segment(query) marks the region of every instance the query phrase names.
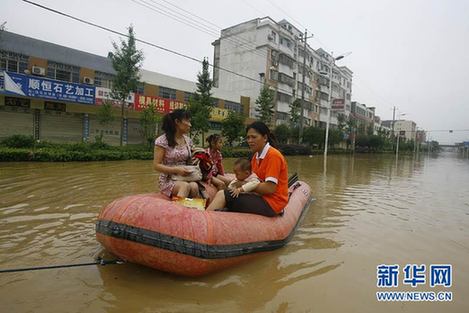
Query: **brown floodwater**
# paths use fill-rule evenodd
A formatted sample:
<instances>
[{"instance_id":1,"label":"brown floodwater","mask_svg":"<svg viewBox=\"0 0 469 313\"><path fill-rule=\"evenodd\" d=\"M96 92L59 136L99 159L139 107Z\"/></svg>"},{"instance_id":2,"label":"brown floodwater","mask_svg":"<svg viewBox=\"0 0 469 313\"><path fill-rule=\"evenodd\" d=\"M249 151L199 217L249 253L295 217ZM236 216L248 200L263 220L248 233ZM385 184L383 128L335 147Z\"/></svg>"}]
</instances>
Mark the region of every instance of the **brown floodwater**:
<instances>
[{"instance_id":1,"label":"brown floodwater","mask_svg":"<svg viewBox=\"0 0 469 313\"><path fill-rule=\"evenodd\" d=\"M291 242L286 247L264 255L245 264L205 277L195 279L178 277L133 264L82 267L0 274L0 312L398 312L469 312L469 160L448 151L437 155L400 158L397 163L393 156L379 155L329 156L326 170L321 156L288 158L290 173L297 172L311 187L315 199ZM123 161L118 162L66 163L0 163L0 269L73 263L89 262L103 251L95 239L94 222L102 206L121 196L156 191L156 177L150 161ZM450 288L438 287L430 288L428 283L412 289L420 291L452 291L453 302L380 302L376 301L377 283L377 264L398 264L402 267L411 264L453 264L453 282ZM396 291L413 290L401 283ZM225 166L230 169L233 161L227 158Z\"/></svg>"}]
</instances>

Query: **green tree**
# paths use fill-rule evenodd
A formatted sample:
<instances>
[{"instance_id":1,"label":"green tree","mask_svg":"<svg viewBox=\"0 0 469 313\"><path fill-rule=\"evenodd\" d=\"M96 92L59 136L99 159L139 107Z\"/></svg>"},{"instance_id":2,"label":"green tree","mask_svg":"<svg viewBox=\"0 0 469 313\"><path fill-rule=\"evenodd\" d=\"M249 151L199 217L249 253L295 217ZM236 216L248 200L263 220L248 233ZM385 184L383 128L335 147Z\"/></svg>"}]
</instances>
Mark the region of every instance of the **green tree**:
<instances>
[{"instance_id":1,"label":"green tree","mask_svg":"<svg viewBox=\"0 0 469 313\"><path fill-rule=\"evenodd\" d=\"M299 99L295 99L291 105L290 103L290 124L291 128L294 128L299 126L301 111L301 100Z\"/></svg>"},{"instance_id":2,"label":"green tree","mask_svg":"<svg viewBox=\"0 0 469 313\"><path fill-rule=\"evenodd\" d=\"M245 116L241 114L234 111L229 111L228 115L222 122L222 134L227 140L229 145L232 146L234 141L238 139L241 136L243 136L244 126L245 120Z\"/></svg>"},{"instance_id":3,"label":"green tree","mask_svg":"<svg viewBox=\"0 0 469 313\"><path fill-rule=\"evenodd\" d=\"M329 134L328 143L329 146L333 146L340 143L343 139L343 132L339 129L335 129L333 128L329 130Z\"/></svg>"},{"instance_id":4,"label":"green tree","mask_svg":"<svg viewBox=\"0 0 469 313\"><path fill-rule=\"evenodd\" d=\"M309 144L313 146L315 145L319 147L322 147L324 143L325 131L325 129L311 126L311 127L306 128L304 131L303 138L303 142L309 143Z\"/></svg>"},{"instance_id":5,"label":"green tree","mask_svg":"<svg viewBox=\"0 0 469 313\"><path fill-rule=\"evenodd\" d=\"M274 134L279 143L286 144L291 135L290 129L287 125L283 124L279 125L274 129Z\"/></svg>"},{"instance_id":6,"label":"green tree","mask_svg":"<svg viewBox=\"0 0 469 313\"><path fill-rule=\"evenodd\" d=\"M104 101L103 105L99 106L97 112L96 117L98 121L98 123L104 127L108 126L113 122L115 118L113 114L112 105L109 101ZM101 130L100 134L95 137L96 142L101 143L103 143L103 133Z\"/></svg>"},{"instance_id":7,"label":"green tree","mask_svg":"<svg viewBox=\"0 0 469 313\"><path fill-rule=\"evenodd\" d=\"M290 128L290 138L293 143L298 143L299 139L299 126L297 126L293 128ZM306 125L305 127L307 127Z\"/></svg>"},{"instance_id":8,"label":"green tree","mask_svg":"<svg viewBox=\"0 0 469 313\"><path fill-rule=\"evenodd\" d=\"M204 142L204 133L208 131L210 126L210 122L211 112L214 105L213 99L211 96L211 90L213 86L213 82L210 78L210 74L208 69L209 65L208 60L204 59L202 63L202 71L197 76L197 84L196 82L197 89L193 96L189 98L188 109L192 117L191 122L192 125L191 130L191 135L198 143L198 136L202 133L202 142Z\"/></svg>"},{"instance_id":9,"label":"green tree","mask_svg":"<svg viewBox=\"0 0 469 313\"><path fill-rule=\"evenodd\" d=\"M337 116L338 124L338 129L344 132L347 130L347 119L345 115L341 113L340 112Z\"/></svg>"},{"instance_id":10,"label":"green tree","mask_svg":"<svg viewBox=\"0 0 469 313\"><path fill-rule=\"evenodd\" d=\"M261 121L265 123L269 126L272 126L274 110L274 104L273 102L274 98L273 93L266 84L265 84L261 90L259 96L256 100L256 108L255 110L257 114L257 118Z\"/></svg>"},{"instance_id":11,"label":"green tree","mask_svg":"<svg viewBox=\"0 0 469 313\"><path fill-rule=\"evenodd\" d=\"M111 59L113 67L116 72L116 75L113 81L112 92L112 97L119 100L121 104L121 122L120 143L121 147L123 143L124 121L124 111L125 101L131 91L136 91L139 79L139 72L144 58L142 50L136 50L136 41L132 24L128 29L127 40L120 39L120 44L114 42L112 43L114 50L107 55Z\"/></svg>"},{"instance_id":12,"label":"green tree","mask_svg":"<svg viewBox=\"0 0 469 313\"><path fill-rule=\"evenodd\" d=\"M347 144L347 149L349 149L351 145L354 150L354 148L356 135L357 129L357 121L350 117L346 122L346 125L345 130L348 135Z\"/></svg>"},{"instance_id":13,"label":"green tree","mask_svg":"<svg viewBox=\"0 0 469 313\"><path fill-rule=\"evenodd\" d=\"M384 138L378 135L373 135L369 136L369 142L368 142L370 150L377 151L382 150L382 149L384 146L385 142Z\"/></svg>"},{"instance_id":14,"label":"green tree","mask_svg":"<svg viewBox=\"0 0 469 313\"><path fill-rule=\"evenodd\" d=\"M141 127L140 132L145 143L148 147L152 147L155 136L157 130L157 126L161 119L161 116L158 114L154 104L150 104L150 105L144 108L141 113L140 120L140 125Z\"/></svg>"}]
</instances>

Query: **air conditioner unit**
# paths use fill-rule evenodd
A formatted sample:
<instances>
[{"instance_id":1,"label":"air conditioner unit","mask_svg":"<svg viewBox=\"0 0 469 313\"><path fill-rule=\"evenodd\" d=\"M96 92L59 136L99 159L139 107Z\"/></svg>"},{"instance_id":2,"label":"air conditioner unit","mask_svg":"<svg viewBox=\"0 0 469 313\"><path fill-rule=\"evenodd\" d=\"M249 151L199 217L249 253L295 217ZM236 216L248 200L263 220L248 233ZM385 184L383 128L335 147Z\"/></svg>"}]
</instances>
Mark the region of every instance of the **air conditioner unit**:
<instances>
[{"instance_id":1,"label":"air conditioner unit","mask_svg":"<svg viewBox=\"0 0 469 313\"><path fill-rule=\"evenodd\" d=\"M93 79L89 77L83 77L83 83L91 85L94 84L94 79Z\"/></svg>"},{"instance_id":2,"label":"air conditioner unit","mask_svg":"<svg viewBox=\"0 0 469 313\"><path fill-rule=\"evenodd\" d=\"M32 66L32 74L34 75L41 76L45 76L46 73L45 68L37 66Z\"/></svg>"}]
</instances>

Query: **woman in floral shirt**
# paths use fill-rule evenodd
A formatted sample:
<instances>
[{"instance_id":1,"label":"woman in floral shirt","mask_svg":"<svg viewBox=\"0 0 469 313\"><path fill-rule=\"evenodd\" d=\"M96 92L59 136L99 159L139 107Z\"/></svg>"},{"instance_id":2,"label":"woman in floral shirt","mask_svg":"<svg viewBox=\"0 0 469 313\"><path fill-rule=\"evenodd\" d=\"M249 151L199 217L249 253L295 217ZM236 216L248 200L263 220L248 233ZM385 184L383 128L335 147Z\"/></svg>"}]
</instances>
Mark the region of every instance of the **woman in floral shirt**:
<instances>
[{"instance_id":1,"label":"woman in floral shirt","mask_svg":"<svg viewBox=\"0 0 469 313\"><path fill-rule=\"evenodd\" d=\"M165 133L155 140L154 157L153 163L155 170L161 173L159 179L159 183L160 191L168 197L175 196L183 198L189 197L194 198L199 197L198 186L196 182L176 181L171 179L171 175L177 175L186 176L192 173L184 166L191 157L192 141L187 135L189 132L191 125L189 112L183 109L178 109L165 115L162 124L162 128Z\"/></svg>"}]
</instances>

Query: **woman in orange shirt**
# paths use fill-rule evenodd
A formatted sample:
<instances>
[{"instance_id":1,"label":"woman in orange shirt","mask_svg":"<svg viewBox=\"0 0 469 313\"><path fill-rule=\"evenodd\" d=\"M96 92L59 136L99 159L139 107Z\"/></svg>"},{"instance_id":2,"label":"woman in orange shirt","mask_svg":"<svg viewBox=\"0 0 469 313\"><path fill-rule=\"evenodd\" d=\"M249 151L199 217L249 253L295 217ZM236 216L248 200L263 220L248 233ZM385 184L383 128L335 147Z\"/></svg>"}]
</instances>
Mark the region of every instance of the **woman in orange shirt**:
<instances>
[{"instance_id":1,"label":"woman in orange shirt","mask_svg":"<svg viewBox=\"0 0 469 313\"><path fill-rule=\"evenodd\" d=\"M276 144L275 138L266 125L262 122L257 121L246 127L247 135L247 142L251 150L254 154L251 161L252 170L259 178L261 182L254 191L254 193L246 193L238 188L229 190L219 191L212 202L206 210L211 210L226 206L228 211L237 212L258 214L271 217L281 214L288 202L288 172L287 163L280 151L275 148Z\"/></svg>"}]
</instances>

